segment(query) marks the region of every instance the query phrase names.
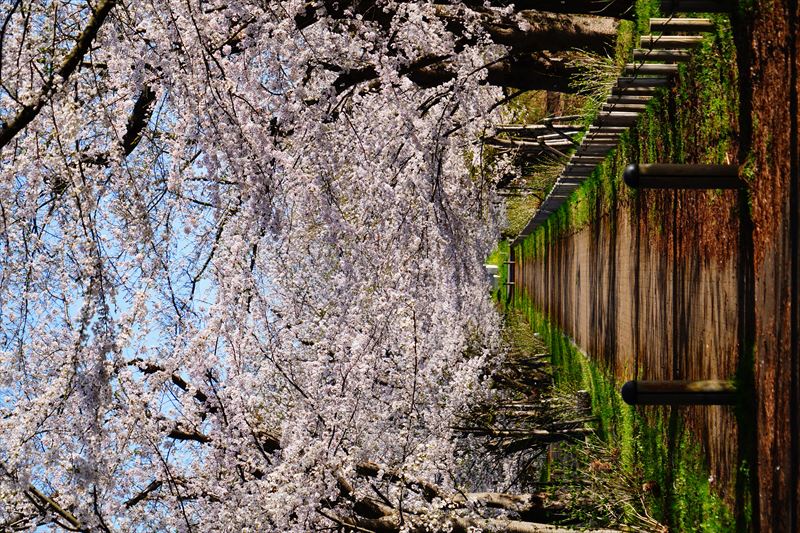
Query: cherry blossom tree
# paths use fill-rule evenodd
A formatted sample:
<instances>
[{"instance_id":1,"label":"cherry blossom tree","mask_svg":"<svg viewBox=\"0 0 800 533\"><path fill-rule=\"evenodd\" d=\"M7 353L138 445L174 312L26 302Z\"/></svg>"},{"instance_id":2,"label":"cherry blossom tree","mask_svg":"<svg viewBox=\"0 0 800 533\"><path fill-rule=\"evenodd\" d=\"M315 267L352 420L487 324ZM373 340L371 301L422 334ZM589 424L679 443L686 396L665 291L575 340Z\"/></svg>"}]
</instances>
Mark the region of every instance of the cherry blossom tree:
<instances>
[{"instance_id":1,"label":"cherry blossom tree","mask_svg":"<svg viewBox=\"0 0 800 533\"><path fill-rule=\"evenodd\" d=\"M0 528L11 530L55 525L70 530L299 530L372 526L398 530L484 527L469 500L447 498L491 481L475 479L473 487L455 486L463 452L455 448L452 429L456 416L484 396L488 356L496 350L498 318L488 298L482 263L498 233L491 170L482 160L479 139L493 118L514 65L557 60L519 37L556 23L595 31L594 39L607 43L613 24L464 3L378 2L368 10L285 1L161 0L14 0L0 5L0 228Z\"/></svg>"}]
</instances>

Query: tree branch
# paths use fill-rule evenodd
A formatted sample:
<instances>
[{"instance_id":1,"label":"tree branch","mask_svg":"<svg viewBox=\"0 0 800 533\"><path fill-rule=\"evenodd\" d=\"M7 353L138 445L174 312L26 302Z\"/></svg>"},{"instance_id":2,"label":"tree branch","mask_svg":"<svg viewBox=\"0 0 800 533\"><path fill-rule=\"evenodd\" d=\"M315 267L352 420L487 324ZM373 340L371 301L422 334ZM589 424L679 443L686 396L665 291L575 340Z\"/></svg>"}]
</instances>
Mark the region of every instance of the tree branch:
<instances>
[{"instance_id":1,"label":"tree branch","mask_svg":"<svg viewBox=\"0 0 800 533\"><path fill-rule=\"evenodd\" d=\"M71 513L63 508L52 498L45 495L32 485L29 485L26 491L26 493L31 500L38 500L39 504L34 503L38 506L37 507L41 506L50 509L61 518L67 521L72 527L74 531L81 531L83 528L79 520Z\"/></svg>"},{"instance_id":2,"label":"tree branch","mask_svg":"<svg viewBox=\"0 0 800 533\"><path fill-rule=\"evenodd\" d=\"M159 480L153 480L148 486L131 499L127 500L124 504L125 508L130 508L134 506L143 500L151 493L159 489L163 484L163 482Z\"/></svg>"},{"instance_id":3,"label":"tree branch","mask_svg":"<svg viewBox=\"0 0 800 533\"><path fill-rule=\"evenodd\" d=\"M10 122L3 123L0 129L0 150L6 145L37 116L57 88L55 83L56 79L63 83L67 80L80 64L108 14L115 5L117 0L100 0L86 27L79 36L75 45L65 58L57 70L43 85L34 103L24 106Z\"/></svg>"}]
</instances>

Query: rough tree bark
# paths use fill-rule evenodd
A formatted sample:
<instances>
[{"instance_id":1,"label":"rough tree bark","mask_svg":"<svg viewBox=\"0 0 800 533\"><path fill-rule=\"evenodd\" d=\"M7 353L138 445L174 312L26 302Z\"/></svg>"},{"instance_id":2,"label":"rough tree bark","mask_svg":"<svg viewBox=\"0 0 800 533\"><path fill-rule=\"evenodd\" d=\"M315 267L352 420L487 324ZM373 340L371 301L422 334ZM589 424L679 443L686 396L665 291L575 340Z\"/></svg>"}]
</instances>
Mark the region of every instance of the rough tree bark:
<instances>
[{"instance_id":1,"label":"rough tree bark","mask_svg":"<svg viewBox=\"0 0 800 533\"><path fill-rule=\"evenodd\" d=\"M634 2L629 0L518 0L513 2L504 0L498 1L490 1L490 5L498 7L504 7L512 3L518 9L530 9L555 13L592 15L633 20L634 16ZM481 7L485 3L480 0L463 0L465 4L475 7Z\"/></svg>"},{"instance_id":2,"label":"rough tree bark","mask_svg":"<svg viewBox=\"0 0 800 533\"><path fill-rule=\"evenodd\" d=\"M503 8L513 3L517 10L533 10L554 13L573 15L589 15L627 19L633 20L634 16L634 2L630 0L524 0L512 2L505 0L488 1L488 7ZM308 3L305 10L295 18L300 27L305 27L315 22L320 8L324 9L329 15L341 17L348 11L358 14L368 20L383 22L390 20L390 15L388 15L372 1L355 0L348 2L343 2L331 0L323 0ZM481 11L487 9L487 3L483 0L462 0L463 4L471 8ZM449 0L435 0L434 4L451 5Z\"/></svg>"},{"instance_id":3,"label":"rough tree bark","mask_svg":"<svg viewBox=\"0 0 800 533\"><path fill-rule=\"evenodd\" d=\"M481 12L479 16L481 24L495 43L506 46L511 53L521 53L542 51L557 52L570 51L578 49L599 54L606 54L613 50L618 22L614 18L577 15L564 15L532 10L520 10L511 15L500 14L496 12ZM463 14L450 7L441 6L437 10L438 16L447 21L447 28L460 39L464 40Z\"/></svg>"},{"instance_id":4,"label":"rough tree bark","mask_svg":"<svg viewBox=\"0 0 800 533\"><path fill-rule=\"evenodd\" d=\"M481 2L464 2L475 9L470 18L477 18L493 42L506 48L509 53L501 60L487 65L487 83L494 85L529 90L544 90L568 93L578 92L570 81L578 70L558 54L580 50L605 56L614 49L618 21L611 17L601 17L576 14L565 15L527 9L508 14L485 8ZM319 6L323 4L326 13L336 18L350 16L354 12L388 30L395 13L375 7L374 3L356 2L309 4L308 10L296 18L297 27L304 28L316 23L320 14ZM450 67L451 56L419 57L400 72L421 87L435 87L452 79L455 75ZM475 42L476 36L465 26L463 10L443 1L435 10L455 39L457 50ZM372 64L356 68L347 68L337 65L322 65L325 69L341 72L334 85L340 93L357 84L372 80L377 77L377 70ZM537 2L526 2L523 7L533 6Z\"/></svg>"}]
</instances>

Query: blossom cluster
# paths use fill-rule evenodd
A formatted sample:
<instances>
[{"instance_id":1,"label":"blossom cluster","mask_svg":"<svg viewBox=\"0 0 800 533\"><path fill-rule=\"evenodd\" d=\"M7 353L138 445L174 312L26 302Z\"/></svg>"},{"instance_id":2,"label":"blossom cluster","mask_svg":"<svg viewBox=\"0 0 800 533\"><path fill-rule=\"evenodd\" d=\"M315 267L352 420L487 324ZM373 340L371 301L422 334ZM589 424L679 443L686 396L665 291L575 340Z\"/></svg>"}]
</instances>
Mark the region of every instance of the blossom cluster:
<instances>
[{"instance_id":1,"label":"blossom cluster","mask_svg":"<svg viewBox=\"0 0 800 533\"><path fill-rule=\"evenodd\" d=\"M353 500L342 497L343 479L362 492L359 464L369 462L447 487L456 466L450 428L460 413L486 391L482 372L495 345L498 318L489 299L482 263L496 239L498 214L490 176L478 172L480 139L502 94L483 83L481 68L501 53L464 20L477 39L457 43L431 3L377 1L371 11L333 13L304 1L158 0L114 3L69 77L59 79L103 2L24 1L3 3L0 109L4 129L32 108L37 113L0 151L0 524L78 524L88 529L305 531L328 524ZM446 59L449 76L433 86L416 83L405 75L410 64L431 56ZM401 485L385 489L387 499L412 508L417 494Z\"/></svg>"}]
</instances>

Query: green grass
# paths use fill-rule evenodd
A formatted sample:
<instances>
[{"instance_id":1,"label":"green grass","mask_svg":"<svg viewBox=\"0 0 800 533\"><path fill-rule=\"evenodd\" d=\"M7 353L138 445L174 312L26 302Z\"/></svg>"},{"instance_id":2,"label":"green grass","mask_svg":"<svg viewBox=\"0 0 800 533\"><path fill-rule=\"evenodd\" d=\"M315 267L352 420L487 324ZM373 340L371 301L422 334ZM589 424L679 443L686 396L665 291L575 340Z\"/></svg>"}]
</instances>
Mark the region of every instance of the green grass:
<instances>
[{"instance_id":1,"label":"green grass","mask_svg":"<svg viewBox=\"0 0 800 533\"><path fill-rule=\"evenodd\" d=\"M539 201L530 195L526 197L510 198L506 199L507 222L505 227L503 233L512 237L518 235L535 213L538 207Z\"/></svg>"},{"instance_id":2,"label":"green grass","mask_svg":"<svg viewBox=\"0 0 800 533\"><path fill-rule=\"evenodd\" d=\"M556 387L572 390L583 389L590 392L593 415L597 418L595 434L617 460L624 478L639 484L628 489L633 493L641 492L646 513L675 531L703 531L708 532L731 531L735 529L734 515L718 495L714 493L704 455L687 428L683 427L679 416L652 409L648 416L623 402L619 392L620 384L578 349L570 339L554 326L522 296L516 295L515 309L524 314L533 330L547 346L551 354ZM649 487L647 491L640 490L645 485Z\"/></svg>"}]
</instances>

